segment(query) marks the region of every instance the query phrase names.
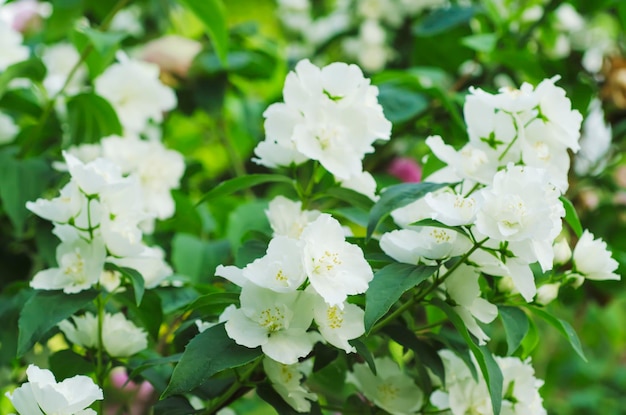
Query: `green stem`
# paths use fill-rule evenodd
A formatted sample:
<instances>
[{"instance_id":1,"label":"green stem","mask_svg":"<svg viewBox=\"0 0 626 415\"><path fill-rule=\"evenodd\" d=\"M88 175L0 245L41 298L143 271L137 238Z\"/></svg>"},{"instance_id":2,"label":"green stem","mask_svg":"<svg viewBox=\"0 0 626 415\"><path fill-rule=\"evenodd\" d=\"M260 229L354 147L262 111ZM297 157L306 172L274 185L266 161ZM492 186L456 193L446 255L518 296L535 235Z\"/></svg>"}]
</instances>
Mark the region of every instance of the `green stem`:
<instances>
[{"instance_id":1,"label":"green stem","mask_svg":"<svg viewBox=\"0 0 626 415\"><path fill-rule=\"evenodd\" d=\"M240 388L246 384L249 378L262 361L263 356L259 356L238 378L224 393L213 401L211 403L200 415L208 415L212 414L216 412L223 407Z\"/></svg>"}]
</instances>

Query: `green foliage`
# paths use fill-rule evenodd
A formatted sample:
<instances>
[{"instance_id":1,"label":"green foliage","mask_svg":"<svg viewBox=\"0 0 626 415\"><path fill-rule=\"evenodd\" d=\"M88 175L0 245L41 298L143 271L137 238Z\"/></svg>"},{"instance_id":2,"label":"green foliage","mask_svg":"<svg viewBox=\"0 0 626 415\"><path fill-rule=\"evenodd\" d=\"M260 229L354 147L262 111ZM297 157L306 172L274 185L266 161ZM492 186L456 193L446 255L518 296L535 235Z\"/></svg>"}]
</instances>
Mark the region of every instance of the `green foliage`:
<instances>
[{"instance_id":1,"label":"green foliage","mask_svg":"<svg viewBox=\"0 0 626 415\"><path fill-rule=\"evenodd\" d=\"M529 320L526 314L521 310L517 308L508 306L500 306L498 310L499 316L503 324L505 329L508 348L507 351L507 355L511 355L518 349L529 330Z\"/></svg>"},{"instance_id":2,"label":"green foliage","mask_svg":"<svg viewBox=\"0 0 626 415\"><path fill-rule=\"evenodd\" d=\"M260 349L250 349L236 344L227 335L223 324L219 324L208 329L194 337L186 347L182 357L173 372L171 381L163 394L163 397L189 392L201 385L214 375L224 370L242 366L259 358L262 354Z\"/></svg>"},{"instance_id":3,"label":"green foliage","mask_svg":"<svg viewBox=\"0 0 626 415\"><path fill-rule=\"evenodd\" d=\"M226 58L228 49L228 32L226 24L226 10L222 0L181 0L180 3L191 10L203 23L207 32L211 39L214 47L222 62L226 62Z\"/></svg>"}]
</instances>

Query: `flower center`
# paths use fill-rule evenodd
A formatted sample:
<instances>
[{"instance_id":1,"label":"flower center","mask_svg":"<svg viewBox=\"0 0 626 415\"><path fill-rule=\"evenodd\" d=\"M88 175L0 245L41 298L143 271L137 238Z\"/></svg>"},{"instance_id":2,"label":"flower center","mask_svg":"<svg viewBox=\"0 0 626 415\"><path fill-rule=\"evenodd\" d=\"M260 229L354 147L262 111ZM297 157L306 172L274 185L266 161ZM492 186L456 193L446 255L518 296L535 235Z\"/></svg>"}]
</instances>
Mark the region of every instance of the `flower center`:
<instances>
[{"instance_id":1,"label":"flower center","mask_svg":"<svg viewBox=\"0 0 626 415\"><path fill-rule=\"evenodd\" d=\"M342 327L344 321L343 317L344 313L336 306L331 306L333 307L328 307L327 312L327 316L328 326L332 329L338 329Z\"/></svg>"},{"instance_id":2,"label":"flower center","mask_svg":"<svg viewBox=\"0 0 626 415\"><path fill-rule=\"evenodd\" d=\"M270 332L275 332L280 330L284 328L284 324L285 316L279 307L273 307L261 311L259 317L259 324Z\"/></svg>"}]
</instances>

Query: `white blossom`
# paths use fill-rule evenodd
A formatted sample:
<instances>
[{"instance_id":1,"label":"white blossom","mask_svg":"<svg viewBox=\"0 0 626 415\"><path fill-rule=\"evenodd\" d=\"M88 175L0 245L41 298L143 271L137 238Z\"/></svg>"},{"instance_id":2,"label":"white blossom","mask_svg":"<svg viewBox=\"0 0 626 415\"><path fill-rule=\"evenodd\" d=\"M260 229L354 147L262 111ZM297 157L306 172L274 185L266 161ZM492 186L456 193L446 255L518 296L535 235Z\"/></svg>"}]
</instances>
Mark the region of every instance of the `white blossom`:
<instances>
[{"instance_id":1,"label":"white blossom","mask_svg":"<svg viewBox=\"0 0 626 415\"><path fill-rule=\"evenodd\" d=\"M607 155L609 151L612 140L612 129L609 123L605 122L605 117L600 100L596 98L592 100L589 106L589 112L583 124L583 131L580 143L581 149L576 155L574 162L574 169L577 175L582 176L588 174L596 175L602 171L606 165L607 161Z\"/></svg>"},{"instance_id":2,"label":"white blossom","mask_svg":"<svg viewBox=\"0 0 626 415\"><path fill-rule=\"evenodd\" d=\"M469 239L456 231L438 227L422 226L416 230L408 229L396 230L383 234L380 240L381 249L388 255L400 262L415 264L422 262L430 265L435 260L446 259L452 257L461 255L471 248L471 243Z\"/></svg>"},{"instance_id":3,"label":"white blossom","mask_svg":"<svg viewBox=\"0 0 626 415\"><path fill-rule=\"evenodd\" d=\"M388 357L374 358L377 373L375 376L366 364L362 363L355 364L352 372L348 374L348 382L352 383L358 387L365 397L381 408L393 415L400 415L415 414L422 406L424 395L422 391L415 383L413 379L402 371L395 362Z\"/></svg>"},{"instance_id":4,"label":"white blossom","mask_svg":"<svg viewBox=\"0 0 626 415\"><path fill-rule=\"evenodd\" d=\"M370 84L356 65L348 65L344 63L334 63L320 69L306 60L298 62L294 71L288 74L283 91L284 103L273 104L265 112L266 139L255 151L258 163L271 167L301 162L307 159L317 160L339 180L345 180L354 175L361 173L362 169L361 161L365 154L373 151L372 143L378 139L389 140L391 125L382 112L382 108L377 101L378 89Z\"/></svg>"},{"instance_id":5,"label":"white blossom","mask_svg":"<svg viewBox=\"0 0 626 415\"><path fill-rule=\"evenodd\" d=\"M430 192L424 197L425 201L432 210L431 218L449 226L471 225L475 220L480 203L475 196L471 196L465 197L461 194L457 194L447 191L441 192Z\"/></svg>"},{"instance_id":6,"label":"white blossom","mask_svg":"<svg viewBox=\"0 0 626 415\"><path fill-rule=\"evenodd\" d=\"M574 249L573 254L574 272L590 280L620 280L621 276L615 273L619 265L617 261L611 257L611 253L607 248L607 243L600 238L594 239L594 235L587 230L585 230L578 241Z\"/></svg>"},{"instance_id":7,"label":"white blossom","mask_svg":"<svg viewBox=\"0 0 626 415\"><path fill-rule=\"evenodd\" d=\"M263 366L264 370L277 393L294 409L298 412L303 413L308 413L311 408L311 401L317 401L317 395L308 391L302 384L303 372L302 364L295 364L287 365L273 360L267 357L263 358Z\"/></svg>"},{"instance_id":8,"label":"white blossom","mask_svg":"<svg viewBox=\"0 0 626 415\"><path fill-rule=\"evenodd\" d=\"M87 201L85 197L80 191L75 181L69 181L60 191L60 195L50 200L41 198L33 202L27 201L26 208L37 215L52 222L62 223L66 223L78 215L81 210L87 208Z\"/></svg>"},{"instance_id":9,"label":"white blossom","mask_svg":"<svg viewBox=\"0 0 626 415\"><path fill-rule=\"evenodd\" d=\"M317 219L309 224L302 233L301 238L303 242L303 259L305 271L313 288L328 304L341 306L348 296L363 293L367 290L369 283L373 278L373 271L365 259L362 250L357 246L345 241L344 233L338 221L327 214L321 214Z\"/></svg>"},{"instance_id":10,"label":"white blossom","mask_svg":"<svg viewBox=\"0 0 626 415\"><path fill-rule=\"evenodd\" d=\"M146 288L151 289L160 285L165 278L172 275L173 271L165 260L165 253L162 248L156 246L152 247L144 246L137 256L125 256L121 258L110 257L106 260L121 267L126 267L134 269L140 273L144 280L144 284Z\"/></svg>"},{"instance_id":11,"label":"white blossom","mask_svg":"<svg viewBox=\"0 0 626 415\"><path fill-rule=\"evenodd\" d=\"M80 56L75 47L67 43L60 43L46 47L43 51L41 58L47 69L46 76L44 79L43 84L49 96L52 97L61 91L74 67L79 62ZM87 70L84 64L76 69L70 81L64 90L66 95L73 95L79 92L82 85L85 81L87 77Z\"/></svg>"},{"instance_id":12,"label":"white blossom","mask_svg":"<svg viewBox=\"0 0 626 415\"><path fill-rule=\"evenodd\" d=\"M108 67L94 82L96 93L109 101L115 110L126 134L140 133L145 129L149 120L159 123L163 118L163 112L173 109L178 102L172 89L162 84L159 78L159 69L157 65L129 59L124 56L119 56L119 62Z\"/></svg>"},{"instance_id":13,"label":"white blossom","mask_svg":"<svg viewBox=\"0 0 626 415\"><path fill-rule=\"evenodd\" d=\"M43 369L31 364L27 369L28 382L19 387L11 394L7 392L6 395L20 415L48 415L52 414L59 415L95 415L96 412L88 408L94 401L103 399L103 392L89 377L80 375L69 378L57 383L53 373L47 369Z\"/></svg>"},{"instance_id":14,"label":"white blossom","mask_svg":"<svg viewBox=\"0 0 626 415\"><path fill-rule=\"evenodd\" d=\"M319 217L321 212L314 210L302 210L302 202L296 202L279 195L274 198L269 204L265 212L273 232L274 236L281 235L296 239L300 238L302 232L307 225Z\"/></svg>"},{"instance_id":15,"label":"white blossom","mask_svg":"<svg viewBox=\"0 0 626 415\"><path fill-rule=\"evenodd\" d=\"M12 118L8 115L0 111L0 145L9 143L13 141L19 132L19 128Z\"/></svg>"},{"instance_id":16,"label":"white blossom","mask_svg":"<svg viewBox=\"0 0 626 415\"><path fill-rule=\"evenodd\" d=\"M251 348L261 347L265 355L283 364L294 364L301 358L310 353L317 338L316 334L307 332L313 319L313 311L312 300L309 294L301 291L285 293L279 293L247 283L242 288L240 299L241 307L237 308L230 306L224 311L220 320L226 321L225 328L227 333L237 344Z\"/></svg>"},{"instance_id":17,"label":"white blossom","mask_svg":"<svg viewBox=\"0 0 626 415\"><path fill-rule=\"evenodd\" d=\"M148 344L147 339L147 333L130 321L121 313L111 314L106 312L104 316L102 330L102 341L104 350L111 356L116 357L129 357L146 348ZM58 325L60 329L71 342L86 348L95 348L99 346L98 337L98 318L93 314L88 312L81 316L74 316L67 320L62 321Z\"/></svg>"},{"instance_id":18,"label":"white blossom","mask_svg":"<svg viewBox=\"0 0 626 415\"><path fill-rule=\"evenodd\" d=\"M62 242L57 246L56 252L56 256L58 267L51 268L40 271L35 275L29 285L35 289L50 290L57 290L61 289L68 294L73 294L88 289L93 285L97 283L104 266L106 253L102 239L97 238L88 242L82 239L75 239L70 241Z\"/></svg>"},{"instance_id":19,"label":"white blossom","mask_svg":"<svg viewBox=\"0 0 626 415\"><path fill-rule=\"evenodd\" d=\"M358 305L347 303L342 304L342 307L327 304L320 296L315 295L314 310L314 319L324 340L338 348L342 349L349 353L353 353L357 351L348 341L359 337L365 333L364 320L364 312Z\"/></svg>"},{"instance_id":20,"label":"white blossom","mask_svg":"<svg viewBox=\"0 0 626 415\"><path fill-rule=\"evenodd\" d=\"M14 64L28 59L30 53L28 48L22 44L23 39L22 34L12 28L9 24L2 20L0 20L0 49L2 52L0 55L0 72L4 71L8 67Z\"/></svg>"}]
</instances>

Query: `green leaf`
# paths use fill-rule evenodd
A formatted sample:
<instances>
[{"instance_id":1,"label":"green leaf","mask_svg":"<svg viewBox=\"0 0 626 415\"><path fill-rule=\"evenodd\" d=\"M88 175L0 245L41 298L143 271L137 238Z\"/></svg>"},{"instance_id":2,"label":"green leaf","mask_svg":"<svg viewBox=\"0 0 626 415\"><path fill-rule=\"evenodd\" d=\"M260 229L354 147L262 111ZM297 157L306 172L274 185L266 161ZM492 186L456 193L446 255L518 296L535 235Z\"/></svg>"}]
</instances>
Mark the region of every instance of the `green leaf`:
<instances>
[{"instance_id":1,"label":"green leaf","mask_svg":"<svg viewBox=\"0 0 626 415\"><path fill-rule=\"evenodd\" d=\"M540 337L538 329L536 325L532 319L528 319L529 323L529 329L527 334L524 338L521 344L522 348L522 352L521 357L524 359L528 357L532 354L539 343Z\"/></svg>"},{"instance_id":2,"label":"green leaf","mask_svg":"<svg viewBox=\"0 0 626 415\"><path fill-rule=\"evenodd\" d=\"M567 322L556 317L537 307L529 307L533 313L544 319L547 322L558 330L569 342L572 347L581 358L586 362L587 358L584 354L581 343L573 327Z\"/></svg>"},{"instance_id":3,"label":"green leaf","mask_svg":"<svg viewBox=\"0 0 626 415\"><path fill-rule=\"evenodd\" d=\"M115 264L111 263L105 263L105 269L119 272L122 276L128 279L132 285L135 297L136 304L139 308L145 291L145 281L143 277L139 272L134 269L126 267L121 267Z\"/></svg>"},{"instance_id":4,"label":"green leaf","mask_svg":"<svg viewBox=\"0 0 626 415\"><path fill-rule=\"evenodd\" d=\"M377 372L375 364L374 357L371 352L363 342L359 339L353 339L349 340L349 344L355 347L358 354L364 359L372 373L376 376Z\"/></svg>"},{"instance_id":5,"label":"green leaf","mask_svg":"<svg viewBox=\"0 0 626 415\"><path fill-rule=\"evenodd\" d=\"M351 206L360 208L369 211L374 203L373 201L366 196L353 190L341 187L333 187L325 191L323 195L327 195L343 201L347 203Z\"/></svg>"},{"instance_id":6,"label":"green leaf","mask_svg":"<svg viewBox=\"0 0 626 415\"><path fill-rule=\"evenodd\" d=\"M370 332L376 322L388 312L393 304L395 304L406 291L416 286L432 275L435 271L437 267L430 267L422 265L415 265L399 263L394 263L384 267L375 273L374 278L370 283L369 287L366 293L365 324L366 333Z\"/></svg>"},{"instance_id":7,"label":"green leaf","mask_svg":"<svg viewBox=\"0 0 626 415\"><path fill-rule=\"evenodd\" d=\"M492 51L495 47L497 43L498 37L496 34L490 33L484 33L482 34L477 34L465 37L461 41L462 44L475 51L488 53Z\"/></svg>"},{"instance_id":8,"label":"green leaf","mask_svg":"<svg viewBox=\"0 0 626 415\"><path fill-rule=\"evenodd\" d=\"M230 250L228 242L223 240L213 241L205 241L195 236L182 233L177 233L172 242L172 262L177 273L188 276L196 283L201 281L206 282L208 278L212 277L217 266L230 256Z\"/></svg>"},{"instance_id":9,"label":"green leaf","mask_svg":"<svg viewBox=\"0 0 626 415\"><path fill-rule=\"evenodd\" d=\"M212 316L219 315L224 309L230 305L238 305L240 293L224 292L220 293L212 293L200 296L188 305L185 311L195 311L204 316Z\"/></svg>"},{"instance_id":10,"label":"green leaf","mask_svg":"<svg viewBox=\"0 0 626 415\"><path fill-rule=\"evenodd\" d=\"M177 394L187 393L202 384L215 374L224 370L244 365L262 356L261 348L252 349L238 345L228 337L223 324L219 324L208 329L194 337L187 345L180 361L175 368L169 384L163 394L162 398Z\"/></svg>"},{"instance_id":11,"label":"green leaf","mask_svg":"<svg viewBox=\"0 0 626 415\"><path fill-rule=\"evenodd\" d=\"M292 183L292 179L286 176L274 174L252 174L244 176L238 177L222 182L206 194L198 201L197 205L210 200L232 194L237 191L250 188L261 184L273 182Z\"/></svg>"},{"instance_id":12,"label":"green leaf","mask_svg":"<svg viewBox=\"0 0 626 415\"><path fill-rule=\"evenodd\" d=\"M525 312L518 308L507 306L498 306L499 316L503 324L505 330L508 348L507 355L510 355L518 349L529 330L529 320Z\"/></svg>"},{"instance_id":13,"label":"green leaf","mask_svg":"<svg viewBox=\"0 0 626 415\"><path fill-rule=\"evenodd\" d=\"M88 27L84 27L80 29L89 39L95 50L100 55L114 55L118 49L121 41L129 35L123 32L104 32Z\"/></svg>"},{"instance_id":14,"label":"green leaf","mask_svg":"<svg viewBox=\"0 0 626 415\"><path fill-rule=\"evenodd\" d=\"M66 294L61 291L35 291L35 293L25 304L21 312L18 324L19 328L18 347L17 353L19 358L31 349L34 344L44 336L47 332L61 321L66 319L95 299L99 293L95 290L87 290L76 294Z\"/></svg>"},{"instance_id":15,"label":"green leaf","mask_svg":"<svg viewBox=\"0 0 626 415\"><path fill-rule=\"evenodd\" d=\"M57 381L59 381L78 375L87 375L95 372L95 367L94 363L77 354L70 349L65 349L50 355L49 360L50 369L54 374Z\"/></svg>"},{"instance_id":16,"label":"green leaf","mask_svg":"<svg viewBox=\"0 0 626 415\"><path fill-rule=\"evenodd\" d=\"M498 365L490 351L484 346L478 346L474 341L463 321L453 308L449 304L438 298L433 298L431 303L444 311L461 336L463 337L476 359L487 384L494 413L494 415L499 415L501 407L503 392L503 375Z\"/></svg>"},{"instance_id":17,"label":"green leaf","mask_svg":"<svg viewBox=\"0 0 626 415\"><path fill-rule=\"evenodd\" d=\"M392 123L399 123L407 121L425 111L428 107L429 101L426 95L392 83L379 85L379 94L378 99L383 108L385 116Z\"/></svg>"},{"instance_id":18,"label":"green leaf","mask_svg":"<svg viewBox=\"0 0 626 415\"><path fill-rule=\"evenodd\" d=\"M447 8L437 9L432 12L418 23L414 25L412 30L415 35L423 37L432 36L439 34L455 27L469 22L469 21L480 9L477 7L452 6Z\"/></svg>"},{"instance_id":19,"label":"green leaf","mask_svg":"<svg viewBox=\"0 0 626 415\"><path fill-rule=\"evenodd\" d=\"M228 49L228 32L226 16L226 8L221 0L180 0L180 3L186 7L198 17L203 23L208 34L212 41L217 54L222 62L226 64Z\"/></svg>"},{"instance_id":20,"label":"green leaf","mask_svg":"<svg viewBox=\"0 0 626 415\"><path fill-rule=\"evenodd\" d=\"M136 302L136 294L131 289L116 295L115 298L121 302L127 307L130 317L141 322L153 339L158 339L158 335L163 319L163 312L161 302L161 297L153 290L146 291L139 307Z\"/></svg>"},{"instance_id":21,"label":"green leaf","mask_svg":"<svg viewBox=\"0 0 626 415\"><path fill-rule=\"evenodd\" d=\"M391 211L409 204L421 198L426 194L450 185L446 183L438 183L422 182L420 183L404 183L391 186L383 190L380 198L371 210L367 230L367 238L370 238L382 220L389 215Z\"/></svg>"},{"instance_id":22,"label":"green leaf","mask_svg":"<svg viewBox=\"0 0 626 415\"><path fill-rule=\"evenodd\" d=\"M133 369L129 376L129 378L133 379L140 374L145 370L152 367L174 363L179 362L182 356L182 353L178 353L176 354L159 358L149 359L143 362L138 366Z\"/></svg>"},{"instance_id":23,"label":"green leaf","mask_svg":"<svg viewBox=\"0 0 626 415\"><path fill-rule=\"evenodd\" d=\"M37 81L42 81L46 74L46 68L40 59L36 58L31 58L31 59L13 64L8 67L2 72L0 74L0 99L6 91L8 86L12 80L20 78L25 78Z\"/></svg>"},{"instance_id":24,"label":"green leaf","mask_svg":"<svg viewBox=\"0 0 626 415\"><path fill-rule=\"evenodd\" d=\"M0 196L3 208L14 226L17 237L23 235L26 220L30 213L26 208L26 201L33 201L39 197L47 188L50 177L50 167L44 160L35 158L20 160L13 157L11 149L0 153Z\"/></svg>"},{"instance_id":25,"label":"green leaf","mask_svg":"<svg viewBox=\"0 0 626 415\"><path fill-rule=\"evenodd\" d=\"M204 409L200 410L195 410L193 406L189 402L187 399L181 396L173 396L167 398L163 400L158 401L153 407L154 415L192 415L198 413L204 412Z\"/></svg>"},{"instance_id":26,"label":"green leaf","mask_svg":"<svg viewBox=\"0 0 626 415\"><path fill-rule=\"evenodd\" d=\"M68 99L67 104L69 131L71 143L76 145L84 143L95 143L99 142L101 138L111 135L122 135L122 128L117 115L115 111L109 102L103 98L93 93L82 93Z\"/></svg>"},{"instance_id":27,"label":"green leaf","mask_svg":"<svg viewBox=\"0 0 626 415\"><path fill-rule=\"evenodd\" d=\"M565 210L565 220L571 228L575 233L577 237L581 236L583 232L583 228L579 218L576 210L572 202L563 196L561 196L560 199L562 203Z\"/></svg>"},{"instance_id":28,"label":"green leaf","mask_svg":"<svg viewBox=\"0 0 626 415\"><path fill-rule=\"evenodd\" d=\"M415 357L422 365L417 365L418 367L423 366L428 367L441 381L445 385L445 371L443 363L435 348L425 341L420 339L411 331L405 326L397 324L393 324L384 328L384 333L390 336L390 338L399 344L415 352Z\"/></svg>"},{"instance_id":29,"label":"green leaf","mask_svg":"<svg viewBox=\"0 0 626 415\"><path fill-rule=\"evenodd\" d=\"M256 391L259 397L272 406L278 415L297 415L301 413L291 407L273 388L269 383L262 383L257 387ZM319 406L316 402L312 402L311 408L308 413L312 415L321 415L322 413Z\"/></svg>"}]
</instances>

